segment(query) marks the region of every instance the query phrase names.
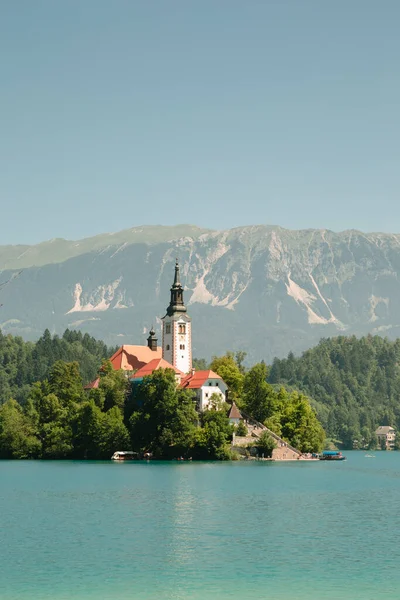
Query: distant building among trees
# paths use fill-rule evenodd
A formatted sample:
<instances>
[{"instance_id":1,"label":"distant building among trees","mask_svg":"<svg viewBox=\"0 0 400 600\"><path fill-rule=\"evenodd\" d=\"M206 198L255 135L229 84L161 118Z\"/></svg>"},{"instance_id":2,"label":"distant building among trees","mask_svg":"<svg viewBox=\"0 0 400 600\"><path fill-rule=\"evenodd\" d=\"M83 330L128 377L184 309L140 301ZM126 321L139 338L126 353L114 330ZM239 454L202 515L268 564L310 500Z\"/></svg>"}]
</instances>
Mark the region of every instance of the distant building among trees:
<instances>
[{"instance_id":1,"label":"distant building among trees","mask_svg":"<svg viewBox=\"0 0 400 600\"><path fill-rule=\"evenodd\" d=\"M376 429L375 434L379 442L379 446L383 449L389 450L394 449L396 440L396 432L394 428L390 426L380 426Z\"/></svg>"}]
</instances>

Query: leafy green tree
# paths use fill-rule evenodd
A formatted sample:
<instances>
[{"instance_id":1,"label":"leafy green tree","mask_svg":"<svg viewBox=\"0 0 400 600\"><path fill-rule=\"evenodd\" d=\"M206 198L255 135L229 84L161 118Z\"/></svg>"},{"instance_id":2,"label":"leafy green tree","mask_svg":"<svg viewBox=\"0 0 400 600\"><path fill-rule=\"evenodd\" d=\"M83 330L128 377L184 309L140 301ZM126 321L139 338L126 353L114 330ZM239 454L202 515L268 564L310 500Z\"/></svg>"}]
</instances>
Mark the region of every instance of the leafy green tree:
<instances>
[{"instance_id":1,"label":"leafy green tree","mask_svg":"<svg viewBox=\"0 0 400 600\"><path fill-rule=\"evenodd\" d=\"M41 444L41 458L63 458L72 453L72 431L67 408L63 407L58 397L53 393L47 393L50 386L47 381L42 384L37 383L33 388L32 395L32 403L29 403L31 419L36 422L36 434Z\"/></svg>"},{"instance_id":2,"label":"leafy green tree","mask_svg":"<svg viewBox=\"0 0 400 600\"><path fill-rule=\"evenodd\" d=\"M98 392L103 399L102 404L104 410L107 411L116 406L121 412L123 412L128 391L129 383L123 371L121 370L114 370L110 361L103 361L101 369L99 373L100 377Z\"/></svg>"},{"instance_id":3,"label":"leafy green tree","mask_svg":"<svg viewBox=\"0 0 400 600\"><path fill-rule=\"evenodd\" d=\"M0 458L17 459L35 458L41 455L41 446L40 442L36 436L34 427L27 416L24 413L20 405L15 400L11 399L0 407Z\"/></svg>"},{"instance_id":4,"label":"leafy green tree","mask_svg":"<svg viewBox=\"0 0 400 600\"><path fill-rule=\"evenodd\" d=\"M172 369L159 369L150 376L144 378L143 382L137 385L133 392L133 400L136 404L136 409L132 414L129 420L133 447L139 451L148 451L161 458L172 458L181 456L189 451L193 444L198 418L194 403L194 399L191 392L177 388L175 374Z\"/></svg>"},{"instance_id":5,"label":"leafy green tree","mask_svg":"<svg viewBox=\"0 0 400 600\"><path fill-rule=\"evenodd\" d=\"M285 402L282 403L280 409L281 417L280 422L281 426L282 436L287 441L302 452L318 452L322 450L325 439L325 433L321 425L318 420L315 412L312 408L306 397L296 392L292 392Z\"/></svg>"},{"instance_id":6,"label":"leafy green tree","mask_svg":"<svg viewBox=\"0 0 400 600\"><path fill-rule=\"evenodd\" d=\"M48 379L50 392L56 394L59 399L61 404L65 407L70 404L80 402L83 396L82 383L78 362L67 363L61 360L57 360L53 365L50 370Z\"/></svg>"},{"instance_id":7,"label":"leafy green tree","mask_svg":"<svg viewBox=\"0 0 400 600\"><path fill-rule=\"evenodd\" d=\"M103 447L103 411L97 406L93 400L89 400L80 405L74 426L74 455L78 458L82 458L91 459L100 458ZM101 450L99 454L99 447Z\"/></svg>"},{"instance_id":8,"label":"leafy green tree","mask_svg":"<svg viewBox=\"0 0 400 600\"><path fill-rule=\"evenodd\" d=\"M207 370L209 368L207 362L204 358L193 358L192 363L193 368L197 371Z\"/></svg>"},{"instance_id":9,"label":"leafy green tree","mask_svg":"<svg viewBox=\"0 0 400 600\"><path fill-rule=\"evenodd\" d=\"M277 446L275 441L272 437L267 431L263 431L260 435L258 440L253 444L257 447L259 454L264 455L265 458L271 458L273 451Z\"/></svg>"},{"instance_id":10,"label":"leafy green tree","mask_svg":"<svg viewBox=\"0 0 400 600\"><path fill-rule=\"evenodd\" d=\"M262 422L271 417L276 410L277 406L276 394L272 386L267 383L267 369L266 365L262 363L258 363L247 372L244 378L243 407L255 419Z\"/></svg>"},{"instance_id":11,"label":"leafy green tree","mask_svg":"<svg viewBox=\"0 0 400 600\"><path fill-rule=\"evenodd\" d=\"M248 431L243 421L241 419L238 424L235 431L236 436L241 437L245 437L248 435Z\"/></svg>"},{"instance_id":12,"label":"leafy green tree","mask_svg":"<svg viewBox=\"0 0 400 600\"><path fill-rule=\"evenodd\" d=\"M197 458L223 460L228 460L230 456L229 442L231 441L233 433L233 426L229 422L226 412L211 410L202 413L201 418L202 429L198 430L196 440L194 446L194 453Z\"/></svg>"},{"instance_id":13,"label":"leafy green tree","mask_svg":"<svg viewBox=\"0 0 400 600\"><path fill-rule=\"evenodd\" d=\"M42 423L39 432L39 437L42 442L42 448L41 457L43 458L54 459L65 458L71 455L73 449L72 442L72 432L71 427L63 423Z\"/></svg>"},{"instance_id":14,"label":"leafy green tree","mask_svg":"<svg viewBox=\"0 0 400 600\"><path fill-rule=\"evenodd\" d=\"M236 351L234 355L235 357L235 361L239 369L242 374L245 374L246 368L245 370L244 362L246 358L247 354L247 352L243 351Z\"/></svg>"},{"instance_id":15,"label":"leafy green tree","mask_svg":"<svg viewBox=\"0 0 400 600\"><path fill-rule=\"evenodd\" d=\"M227 352L223 357L213 357L210 367L210 369L220 375L227 385L229 390L229 399L240 405L240 400L242 396L244 379L244 376L236 362L234 354L231 352Z\"/></svg>"},{"instance_id":16,"label":"leafy green tree","mask_svg":"<svg viewBox=\"0 0 400 600\"><path fill-rule=\"evenodd\" d=\"M105 413L95 404L93 400L89 400L80 406L75 430L74 447L74 453L76 457L90 459L109 459L116 450L131 450L131 445L129 433L123 421L122 414L118 407L114 406Z\"/></svg>"},{"instance_id":17,"label":"leafy green tree","mask_svg":"<svg viewBox=\"0 0 400 600\"><path fill-rule=\"evenodd\" d=\"M210 398L209 401L209 407L211 410L218 411L227 411L229 405L223 400L221 395L217 393L213 393Z\"/></svg>"},{"instance_id":18,"label":"leafy green tree","mask_svg":"<svg viewBox=\"0 0 400 600\"><path fill-rule=\"evenodd\" d=\"M116 405L102 415L101 439L98 446L98 454L103 458L110 458L115 451L120 450L131 450L131 443L129 433L123 421L123 418L120 410Z\"/></svg>"}]
</instances>

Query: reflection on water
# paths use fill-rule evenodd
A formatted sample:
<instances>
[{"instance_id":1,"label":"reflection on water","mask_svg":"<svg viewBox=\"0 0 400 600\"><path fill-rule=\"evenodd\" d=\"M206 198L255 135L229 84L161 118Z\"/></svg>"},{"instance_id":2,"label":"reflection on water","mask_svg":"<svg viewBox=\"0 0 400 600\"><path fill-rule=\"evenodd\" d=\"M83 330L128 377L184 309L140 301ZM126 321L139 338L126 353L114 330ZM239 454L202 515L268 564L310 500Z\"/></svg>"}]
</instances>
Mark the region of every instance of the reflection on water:
<instances>
[{"instance_id":1,"label":"reflection on water","mask_svg":"<svg viewBox=\"0 0 400 600\"><path fill-rule=\"evenodd\" d=\"M0 519L2 542L0 546L1 600L77 599L204 600L223 598L252 600L267 597L276 600L364 600L380 598L397 600L400 587L398 532L400 525L400 453L377 453L375 461L367 461L362 453L353 452L346 463L281 464L249 463L137 463L123 464L72 462L0 462Z\"/></svg>"}]
</instances>

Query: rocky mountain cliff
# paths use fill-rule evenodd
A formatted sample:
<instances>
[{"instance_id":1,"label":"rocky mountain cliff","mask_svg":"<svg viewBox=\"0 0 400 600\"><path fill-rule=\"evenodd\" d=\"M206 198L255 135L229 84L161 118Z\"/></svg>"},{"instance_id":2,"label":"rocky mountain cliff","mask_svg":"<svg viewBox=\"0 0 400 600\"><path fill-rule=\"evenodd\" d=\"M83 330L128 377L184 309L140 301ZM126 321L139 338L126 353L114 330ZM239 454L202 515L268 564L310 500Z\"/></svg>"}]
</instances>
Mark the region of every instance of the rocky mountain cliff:
<instances>
[{"instance_id":1,"label":"rocky mountain cliff","mask_svg":"<svg viewBox=\"0 0 400 600\"><path fill-rule=\"evenodd\" d=\"M364 334L368 332L397 337L400 332L400 235L384 234L366 234L356 231L337 233L325 230L291 231L271 226L243 227L225 231L209 231L183 225L175 228L144 227L74 242L55 240L32 247L0 246L0 283L12 279L9 284L0 288L0 326L3 331L21 335L26 339L36 339L47 327L53 332L62 332L66 327L79 328L111 344L144 343L147 331L153 323L160 334L160 320L169 301L169 288L172 282L175 256L179 257L186 301L193 320L194 356L206 358L229 349L245 349L252 360L286 355L290 350L296 353L313 345L321 338L342 334Z\"/></svg>"}]
</instances>

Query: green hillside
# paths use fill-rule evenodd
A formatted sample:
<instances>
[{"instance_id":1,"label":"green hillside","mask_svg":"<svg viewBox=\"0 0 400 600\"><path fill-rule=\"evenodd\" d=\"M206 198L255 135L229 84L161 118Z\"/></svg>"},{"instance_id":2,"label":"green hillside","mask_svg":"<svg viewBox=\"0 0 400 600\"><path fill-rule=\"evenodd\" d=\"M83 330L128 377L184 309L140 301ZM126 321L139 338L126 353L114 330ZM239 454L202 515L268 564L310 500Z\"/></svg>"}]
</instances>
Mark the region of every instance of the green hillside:
<instances>
[{"instance_id":1,"label":"green hillside","mask_svg":"<svg viewBox=\"0 0 400 600\"><path fill-rule=\"evenodd\" d=\"M300 390L309 396L328 435L343 442L348 447L352 447L354 440L363 441L363 446L373 441L375 428L380 425L389 425L400 428L400 340L393 341L377 336L368 336L360 338L342 336L330 339L324 339L315 347L303 353L301 357L295 358L292 353L284 360L274 359L269 375L269 382L273 384L283 384Z\"/></svg>"},{"instance_id":2,"label":"green hillside","mask_svg":"<svg viewBox=\"0 0 400 600\"><path fill-rule=\"evenodd\" d=\"M36 343L26 342L20 337L5 335L0 331L0 406L12 398L24 404L34 383L47 377L54 363L60 360L68 362L78 361L83 382L87 383L95 377L103 359L109 358L114 352L116 348L109 348L102 342L96 340L87 334L83 334L79 331L66 330L62 336L51 336L47 329Z\"/></svg>"}]
</instances>

